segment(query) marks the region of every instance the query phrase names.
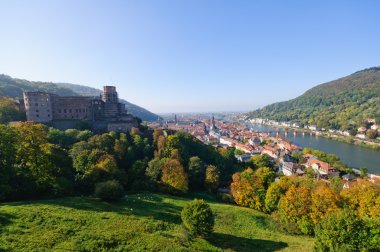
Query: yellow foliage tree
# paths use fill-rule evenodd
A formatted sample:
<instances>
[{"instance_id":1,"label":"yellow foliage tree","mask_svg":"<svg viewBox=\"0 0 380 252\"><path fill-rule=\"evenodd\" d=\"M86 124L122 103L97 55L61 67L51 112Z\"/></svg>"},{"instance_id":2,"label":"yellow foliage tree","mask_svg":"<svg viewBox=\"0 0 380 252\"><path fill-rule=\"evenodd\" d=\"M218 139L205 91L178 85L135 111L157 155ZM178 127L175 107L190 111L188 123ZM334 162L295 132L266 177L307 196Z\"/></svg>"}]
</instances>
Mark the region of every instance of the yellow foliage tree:
<instances>
[{"instance_id":1,"label":"yellow foliage tree","mask_svg":"<svg viewBox=\"0 0 380 252\"><path fill-rule=\"evenodd\" d=\"M351 184L350 187L341 191L341 195L345 204L351 209L355 211L359 217L380 217L380 207L379 203L380 191L380 186L373 183L365 179L359 179L358 181Z\"/></svg>"},{"instance_id":2,"label":"yellow foliage tree","mask_svg":"<svg viewBox=\"0 0 380 252\"><path fill-rule=\"evenodd\" d=\"M262 211L264 208L265 190L263 185L263 181L262 181L257 177L252 169L248 168L241 173L235 173L233 176L233 180L231 186L231 192L235 202L239 205Z\"/></svg>"},{"instance_id":3,"label":"yellow foliage tree","mask_svg":"<svg viewBox=\"0 0 380 252\"><path fill-rule=\"evenodd\" d=\"M162 183L162 190L167 193L176 194L182 194L187 192L188 190L188 176L185 171L183 166L181 164L177 159L168 159L164 164L162 170L162 175L161 179Z\"/></svg>"},{"instance_id":4,"label":"yellow foliage tree","mask_svg":"<svg viewBox=\"0 0 380 252\"><path fill-rule=\"evenodd\" d=\"M296 187L295 185L291 185L285 195L281 197L280 201L278 205L278 212L281 220L285 223L286 227L293 227L299 231L305 234L310 234L313 228L309 217L311 203L310 194L310 189L304 186ZM292 232L297 232L297 230L292 230Z\"/></svg>"},{"instance_id":5,"label":"yellow foliage tree","mask_svg":"<svg viewBox=\"0 0 380 252\"><path fill-rule=\"evenodd\" d=\"M335 191L330 188L326 186L321 186L312 192L311 197L311 209L310 216L314 224L318 223L322 220L325 215L328 215L339 210L339 196Z\"/></svg>"}]
</instances>

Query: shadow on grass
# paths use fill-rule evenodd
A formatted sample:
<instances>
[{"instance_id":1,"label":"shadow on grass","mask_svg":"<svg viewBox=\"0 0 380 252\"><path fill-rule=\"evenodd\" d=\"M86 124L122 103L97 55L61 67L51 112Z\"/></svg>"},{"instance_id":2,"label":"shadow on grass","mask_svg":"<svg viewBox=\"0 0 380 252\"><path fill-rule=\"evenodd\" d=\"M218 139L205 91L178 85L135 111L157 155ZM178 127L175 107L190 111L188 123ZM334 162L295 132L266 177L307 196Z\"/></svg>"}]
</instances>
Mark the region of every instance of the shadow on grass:
<instances>
[{"instance_id":1,"label":"shadow on grass","mask_svg":"<svg viewBox=\"0 0 380 252\"><path fill-rule=\"evenodd\" d=\"M133 195L127 195L127 197L118 201L112 202L106 202L96 198L82 197L78 197L64 198L39 202L45 205L61 206L78 210L101 212L111 212L121 214L129 214L144 217L150 217L154 219L180 225L181 219L180 215L182 208L172 204L168 203L162 201L162 198L151 194L135 194Z\"/></svg>"},{"instance_id":2,"label":"shadow on grass","mask_svg":"<svg viewBox=\"0 0 380 252\"><path fill-rule=\"evenodd\" d=\"M279 242L267 240L255 239L244 238L226 234L217 233L213 233L207 240L213 245L222 249L237 251L245 251L249 252L260 251L265 251L269 252L276 251L286 248L288 245L284 242Z\"/></svg>"},{"instance_id":3,"label":"shadow on grass","mask_svg":"<svg viewBox=\"0 0 380 252\"><path fill-rule=\"evenodd\" d=\"M5 226L10 224L12 223L11 219L15 216L9 214L3 213L0 212L0 230Z\"/></svg>"}]
</instances>

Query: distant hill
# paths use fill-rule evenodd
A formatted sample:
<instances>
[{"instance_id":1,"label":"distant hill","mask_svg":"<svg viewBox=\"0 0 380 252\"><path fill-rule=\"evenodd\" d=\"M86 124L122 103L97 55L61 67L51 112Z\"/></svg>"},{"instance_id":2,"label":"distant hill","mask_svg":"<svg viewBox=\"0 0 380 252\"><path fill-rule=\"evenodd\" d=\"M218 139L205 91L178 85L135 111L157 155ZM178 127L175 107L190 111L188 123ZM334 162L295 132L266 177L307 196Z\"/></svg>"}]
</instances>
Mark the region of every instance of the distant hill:
<instances>
[{"instance_id":1,"label":"distant hill","mask_svg":"<svg viewBox=\"0 0 380 252\"><path fill-rule=\"evenodd\" d=\"M294 99L288 101L271 104L255 111L248 113L249 118L265 118L278 121L288 121L297 122L301 124L315 124L320 127L347 130L356 127L361 124L364 118L376 118L378 123L380 120L380 67L375 67L362 70L348 76L326 83L317 86L307 91L302 95Z\"/></svg>"},{"instance_id":2,"label":"distant hill","mask_svg":"<svg viewBox=\"0 0 380 252\"><path fill-rule=\"evenodd\" d=\"M0 74L0 96L5 96L13 98L22 98L22 91L42 91L57 94L63 96L73 96L77 95L86 96L98 96L101 92L101 90L81 85L65 83L39 82L13 78L9 76ZM159 117L155 114L141 107L120 98L120 102L124 103L129 113L140 118L145 121L154 121Z\"/></svg>"}]
</instances>

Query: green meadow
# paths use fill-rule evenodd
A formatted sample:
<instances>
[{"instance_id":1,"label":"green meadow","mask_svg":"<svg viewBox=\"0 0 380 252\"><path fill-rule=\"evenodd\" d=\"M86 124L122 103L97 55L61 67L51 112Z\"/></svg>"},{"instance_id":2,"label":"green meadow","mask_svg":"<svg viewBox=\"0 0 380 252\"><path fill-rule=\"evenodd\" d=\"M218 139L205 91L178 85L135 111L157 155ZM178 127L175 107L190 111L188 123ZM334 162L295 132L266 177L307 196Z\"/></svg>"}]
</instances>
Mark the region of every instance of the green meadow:
<instances>
[{"instance_id":1,"label":"green meadow","mask_svg":"<svg viewBox=\"0 0 380 252\"><path fill-rule=\"evenodd\" d=\"M85 197L70 197L50 200L28 201L0 204L0 251L312 251L313 239L308 237L288 235L277 229L271 217L262 213L249 209L217 202L213 197L203 194L190 195L183 197L177 197L160 194L149 193L129 194L119 202L107 203L95 198ZM203 198L210 204L216 215L214 233L206 239L190 237L181 224L180 213L185 204L195 197Z\"/></svg>"}]
</instances>

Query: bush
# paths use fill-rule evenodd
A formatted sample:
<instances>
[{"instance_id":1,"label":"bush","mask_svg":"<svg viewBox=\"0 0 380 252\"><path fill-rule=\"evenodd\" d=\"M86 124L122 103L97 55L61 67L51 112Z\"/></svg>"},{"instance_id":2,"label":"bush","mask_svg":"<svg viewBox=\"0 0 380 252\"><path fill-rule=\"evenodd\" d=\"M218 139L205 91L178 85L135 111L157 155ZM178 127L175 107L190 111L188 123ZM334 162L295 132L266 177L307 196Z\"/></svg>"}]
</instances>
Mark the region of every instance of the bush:
<instances>
[{"instance_id":1,"label":"bush","mask_svg":"<svg viewBox=\"0 0 380 252\"><path fill-rule=\"evenodd\" d=\"M380 249L379 240L379 233L376 233L376 228L372 228L364 221L356 216L355 213L346 209L339 212L327 216L316 226L315 233L316 241L314 247L314 251L372 251L370 250L377 251ZM376 223L374 218L368 223ZM377 227L378 232L380 229Z\"/></svg>"},{"instance_id":2,"label":"bush","mask_svg":"<svg viewBox=\"0 0 380 252\"><path fill-rule=\"evenodd\" d=\"M208 235L213 231L214 223L214 215L209 205L203 200L195 199L184 207L181 213L181 218L186 229L188 229L191 234L204 237Z\"/></svg>"},{"instance_id":3,"label":"bush","mask_svg":"<svg viewBox=\"0 0 380 252\"><path fill-rule=\"evenodd\" d=\"M95 196L102 199L102 200L109 201L115 201L120 199L124 194L124 190L122 186L118 181L114 180L109 180L109 181L98 183L95 186Z\"/></svg>"}]
</instances>

